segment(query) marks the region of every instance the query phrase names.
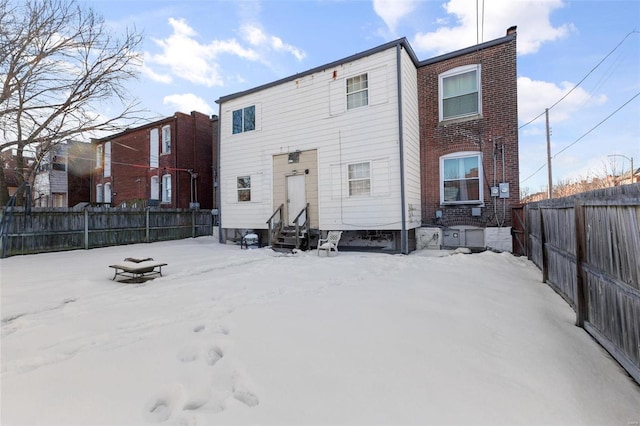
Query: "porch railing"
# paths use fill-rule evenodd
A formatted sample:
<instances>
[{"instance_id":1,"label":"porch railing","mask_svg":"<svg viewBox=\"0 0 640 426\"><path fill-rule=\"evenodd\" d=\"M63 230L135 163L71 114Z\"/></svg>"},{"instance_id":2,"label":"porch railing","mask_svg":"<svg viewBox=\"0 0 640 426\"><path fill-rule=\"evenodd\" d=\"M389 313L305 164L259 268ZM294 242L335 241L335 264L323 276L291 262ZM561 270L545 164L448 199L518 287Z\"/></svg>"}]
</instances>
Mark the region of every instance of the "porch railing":
<instances>
[{"instance_id":1,"label":"porch railing","mask_svg":"<svg viewBox=\"0 0 640 426\"><path fill-rule=\"evenodd\" d=\"M305 207L300 211L294 220L295 231L295 243L296 249L300 249L300 242L301 228L303 233L308 233L309 229L309 217L308 213L309 207L309 203L307 203ZM304 223L300 226L300 218L304 213Z\"/></svg>"},{"instance_id":2,"label":"porch railing","mask_svg":"<svg viewBox=\"0 0 640 426\"><path fill-rule=\"evenodd\" d=\"M268 226L268 240L270 245L273 246L274 242L276 241L276 237L280 231L282 227L282 212L285 204L281 204L273 213L269 219L265 222Z\"/></svg>"}]
</instances>

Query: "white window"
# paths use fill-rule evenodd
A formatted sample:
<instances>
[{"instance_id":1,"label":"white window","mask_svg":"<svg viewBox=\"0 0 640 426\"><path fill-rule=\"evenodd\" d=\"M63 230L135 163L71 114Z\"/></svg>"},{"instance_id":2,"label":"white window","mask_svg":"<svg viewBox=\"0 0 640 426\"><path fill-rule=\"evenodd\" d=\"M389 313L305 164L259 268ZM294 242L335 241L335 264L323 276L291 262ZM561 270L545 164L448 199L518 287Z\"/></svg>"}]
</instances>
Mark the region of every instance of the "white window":
<instances>
[{"instance_id":1,"label":"white window","mask_svg":"<svg viewBox=\"0 0 640 426\"><path fill-rule=\"evenodd\" d=\"M98 203L102 203L103 201L103 188L102 184L97 184L96 187L96 202Z\"/></svg>"},{"instance_id":2,"label":"white window","mask_svg":"<svg viewBox=\"0 0 640 426\"><path fill-rule=\"evenodd\" d=\"M111 183L105 183L104 186L104 202L107 203L111 203L112 200Z\"/></svg>"},{"instance_id":3,"label":"white window","mask_svg":"<svg viewBox=\"0 0 640 426\"><path fill-rule=\"evenodd\" d=\"M347 105L347 109L352 109L368 105L368 77L366 73L358 76L346 79Z\"/></svg>"},{"instance_id":4,"label":"white window","mask_svg":"<svg viewBox=\"0 0 640 426\"><path fill-rule=\"evenodd\" d=\"M159 136L158 129L150 129L150 139L149 162L149 166L152 168L159 168Z\"/></svg>"},{"instance_id":5,"label":"white window","mask_svg":"<svg viewBox=\"0 0 640 426\"><path fill-rule=\"evenodd\" d=\"M232 133L236 134L255 130L256 126L256 110L255 105L236 110L232 111Z\"/></svg>"},{"instance_id":6,"label":"white window","mask_svg":"<svg viewBox=\"0 0 640 426\"><path fill-rule=\"evenodd\" d=\"M111 142L106 142L104 145L104 177L110 177L111 175Z\"/></svg>"},{"instance_id":7,"label":"white window","mask_svg":"<svg viewBox=\"0 0 640 426\"><path fill-rule=\"evenodd\" d=\"M171 127L168 125L162 127L162 153L169 153L171 150Z\"/></svg>"},{"instance_id":8,"label":"white window","mask_svg":"<svg viewBox=\"0 0 640 426\"><path fill-rule=\"evenodd\" d=\"M251 201L251 176L243 176L237 178L237 198L238 202L246 202Z\"/></svg>"},{"instance_id":9,"label":"white window","mask_svg":"<svg viewBox=\"0 0 640 426\"><path fill-rule=\"evenodd\" d=\"M483 199L482 166L482 158L480 153L470 152L462 152L444 156L440 158L440 169L441 175L440 196L442 204L477 204L482 203Z\"/></svg>"},{"instance_id":10,"label":"white window","mask_svg":"<svg viewBox=\"0 0 640 426\"><path fill-rule=\"evenodd\" d=\"M96 146L96 168L101 168L103 163L103 145L101 144Z\"/></svg>"},{"instance_id":11,"label":"white window","mask_svg":"<svg viewBox=\"0 0 640 426\"><path fill-rule=\"evenodd\" d=\"M150 191L150 199L155 200L159 200L160 189L159 178L158 176L153 176L152 178L151 176Z\"/></svg>"},{"instance_id":12,"label":"white window","mask_svg":"<svg viewBox=\"0 0 640 426\"><path fill-rule=\"evenodd\" d=\"M171 175L163 175L162 178L162 203L171 203L171 196L172 198L171 189Z\"/></svg>"},{"instance_id":13,"label":"white window","mask_svg":"<svg viewBox=\"0 0 640 426\"><path fill-rule=\"evenodd\" d=\"M349 196L371 195L371 166L370 162L361 162L363 163L348 164L348 178Z\"/></svg>"},{"instance_id":14,"label":"white window","mask_svg":"<svg viewBox=\"0 0 640 426\"><path fill-rule=\"evenodd\" d=\"M471 65L456 68L439 75L439 115L440 121L451 119L468 117L481 114L481 102L480 65Z\"/></svg>"}]
</instances>

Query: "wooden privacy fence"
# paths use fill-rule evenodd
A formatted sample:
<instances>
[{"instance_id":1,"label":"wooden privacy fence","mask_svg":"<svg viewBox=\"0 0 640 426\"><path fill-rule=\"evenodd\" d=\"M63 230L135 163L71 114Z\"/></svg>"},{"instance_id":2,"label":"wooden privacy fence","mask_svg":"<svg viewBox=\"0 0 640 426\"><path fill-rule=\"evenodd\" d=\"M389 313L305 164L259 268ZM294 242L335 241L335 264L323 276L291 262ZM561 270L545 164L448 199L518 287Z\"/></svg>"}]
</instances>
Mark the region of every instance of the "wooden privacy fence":
<instances>
[{"instance_id":1,"label":"wooden privacy fence","mask_svg":"<svg viewBox=\"0 0 640 426\"><path fill-rule=\"evenodd\" d=\"M640 183L589 192L570 197L540 201L525 205L525 221L528 257L542 270L543 279L571 305L576 313L576 325L582 327L591 335L640 383Z\"/></svg>"},{"instance_id":2,"label":"wooden privacy fence","mask_svg":"<svg viewBox=\"0 0 640 426\"><path fill-rule=\"evenodd\" d=\"M24 208L15 207L4 212L1 220L0 239L1 257L16 255L79 249L86 249L109 246L180 239L199 236L212 235L212 216L210 210L160 209L117 209L88 207L83 210L59 208L34 208L26 212Z\"/></svg>"}]
</instances>

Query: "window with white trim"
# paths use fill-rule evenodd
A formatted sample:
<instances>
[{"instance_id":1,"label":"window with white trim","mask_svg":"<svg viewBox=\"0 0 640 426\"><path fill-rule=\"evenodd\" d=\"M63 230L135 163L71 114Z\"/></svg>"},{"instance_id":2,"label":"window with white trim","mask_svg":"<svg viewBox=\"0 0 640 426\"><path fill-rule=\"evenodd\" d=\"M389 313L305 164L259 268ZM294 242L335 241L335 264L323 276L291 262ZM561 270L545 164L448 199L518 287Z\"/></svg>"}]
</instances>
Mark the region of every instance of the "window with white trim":
<instances>
[{"instance_id":1,"label":"window with white trim","mask_svg":"<svg viewBox=\"0 0 640 426\"><path fill-rule=\"evenodd\" d=\"M370 162L364 162L360 163L348 164L348 180L349 196L354 196L371 195L371 166Z\"/></svg>"},{"instance_id":2,"label":"window with white trim","mask_svg":"<svg viewBox=\"0 0 640 426\"><path fill-rule=\"evenodd\" d=\"M104 186L104 202L107 203L111 203L112 200L111 183L105 183Z\"/></svg>"},{"instance_id":3,"label":"window with white trim","mask_svg":"<svg viewBox=\"0 0 640 426\"><path fill-rule=\"evenodd\" d=\"M232 133L236 134L255 130L256 126L256 109L254 105L240 109L232 111Z\"/></svg>"},{"instance_id":4,"label":"window with white trim","mask_svg":"<svg viewBox=\"0 0 640 426\"><path fill-rule=\"evenodd\" d=\"M162 203L171 203L172 192L171 181L171 176L172 175L168 174L162 176Z\"/></svg>"},{"instance_id":5,"label":"window with white trim","mask_svg":"<svg viewBox=\"0 0 640 426\"><path fill-rule=\"evenodd\" d=\"M251 201L251 176L242 176L237 178L237 198L238 202L246 202Z\"/></svg>"},{"instance_id":6,"label":"window with white trim","mask_svg":"<svg viewBox=\"0 0 640 426\"><path fill-rule=\"evenodd\" d=\"M439 117L441 121L478 115L481 114L481 94L480 65L470 65L453 69L439 75Z\"/></svg>"},{"instance_id":7,"label":"window with white trim","mask_svg":"<svg viewBox=\"0 0 640 426\"><path fill-rule=\"evenodd\" d=\"M440 158L440 169L441 175L440 192L441 204L475 204L482 203L483 199L482 164L482 158L480 153L465 152L447 155Z\"/></svg>"},{"instance_id":8,"label":"window with white trim","mask_svg":"<svg viewBox=\"0 0 640 426\"><path fill-rule=\"evenodd\" d=\"M160 181L158 176L153 176L151 177L150 188L150 199L155 200L159 200L160 188Z\"/></svg>"},{"instance_id":9,"label":"window with white trim","mask_svg":"<svg viewBox=\"0 0 640 426\"><path fill-rule=\"evenodd\" d=\"M101 168L103 163L103 145L101 144L96 146L96 168Z\"/></svg>"},{"instance_id":10,"label":"window with white trim","mask_svg":"<svg viewBox=\"0 0 640 426\"><path fill-rule=\"evenodd\" d=\"M168 125L162 127L162 152L163 154L170 153L171 151L171 127Z\"/></svg>"},{"instance_id":11,"label":"window with white trim","mask_svg":"<svg viewBox=\"0 0 640 426\"><path fill-rule=\"evenodd\" d=\"M96 187L96 202L98 203L102 203L103 201L103 185L101 184L97 184Z\"/></svg>"},{"instance_id":12,"label":"window with white trim","mask_svg":"<svg viewBox=\"0 0 640 426\"><path fill-rule=\"evenodd\" d=\"M347 105L348 110L368 105L368 76L366 73L361 75L349 78L346 81Z\"/></svg>"},{"instance_id":13,"label":"window with white trim","mask_svg":"<svg viewBox=\"0 0 640 426\"><path fill-rule=\"evenodd\" d=\"M149 167L154 168L159 168L159 133L157 128L155 128L150 130L150 138L149 163Z\"/></svg>"},{"instance_id":14,"label":"window with white trim","mask_svg":"<svg viewBox=\"0 0 640 426\"><path fill-rule=\"evenodd\" d=\"M105 142L104 147L104 174L103 172L104 177L110 177L111 175L111 142Z\"/></svg>"}]
</instances>

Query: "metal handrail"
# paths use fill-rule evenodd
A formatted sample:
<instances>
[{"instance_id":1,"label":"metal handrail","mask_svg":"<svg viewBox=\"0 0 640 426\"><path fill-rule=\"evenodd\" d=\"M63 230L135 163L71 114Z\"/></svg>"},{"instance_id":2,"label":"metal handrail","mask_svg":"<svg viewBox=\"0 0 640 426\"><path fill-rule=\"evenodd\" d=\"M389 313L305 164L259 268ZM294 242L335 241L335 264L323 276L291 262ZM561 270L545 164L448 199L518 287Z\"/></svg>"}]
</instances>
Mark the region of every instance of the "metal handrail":
<instances>
[{"instance_id":1,"label":"metal handrail","mask_svg":"<svg viewBox=\"0 0 640 426\"><path fill-rule=\"evenodd\" d=\"M295 230L296 228L296 236L295 234L296 242L296 249L299 249L300 243L299 244L300 232L300 226L299 221L300 217L303 213L308 212L309 207L309 203L307 203L305 207L300 211L294 220ZM302 226L304 231L305 229L308 233L308 229L309 217L307 213L305 216L305 221Z\"/></svg>"}]
</instances>

